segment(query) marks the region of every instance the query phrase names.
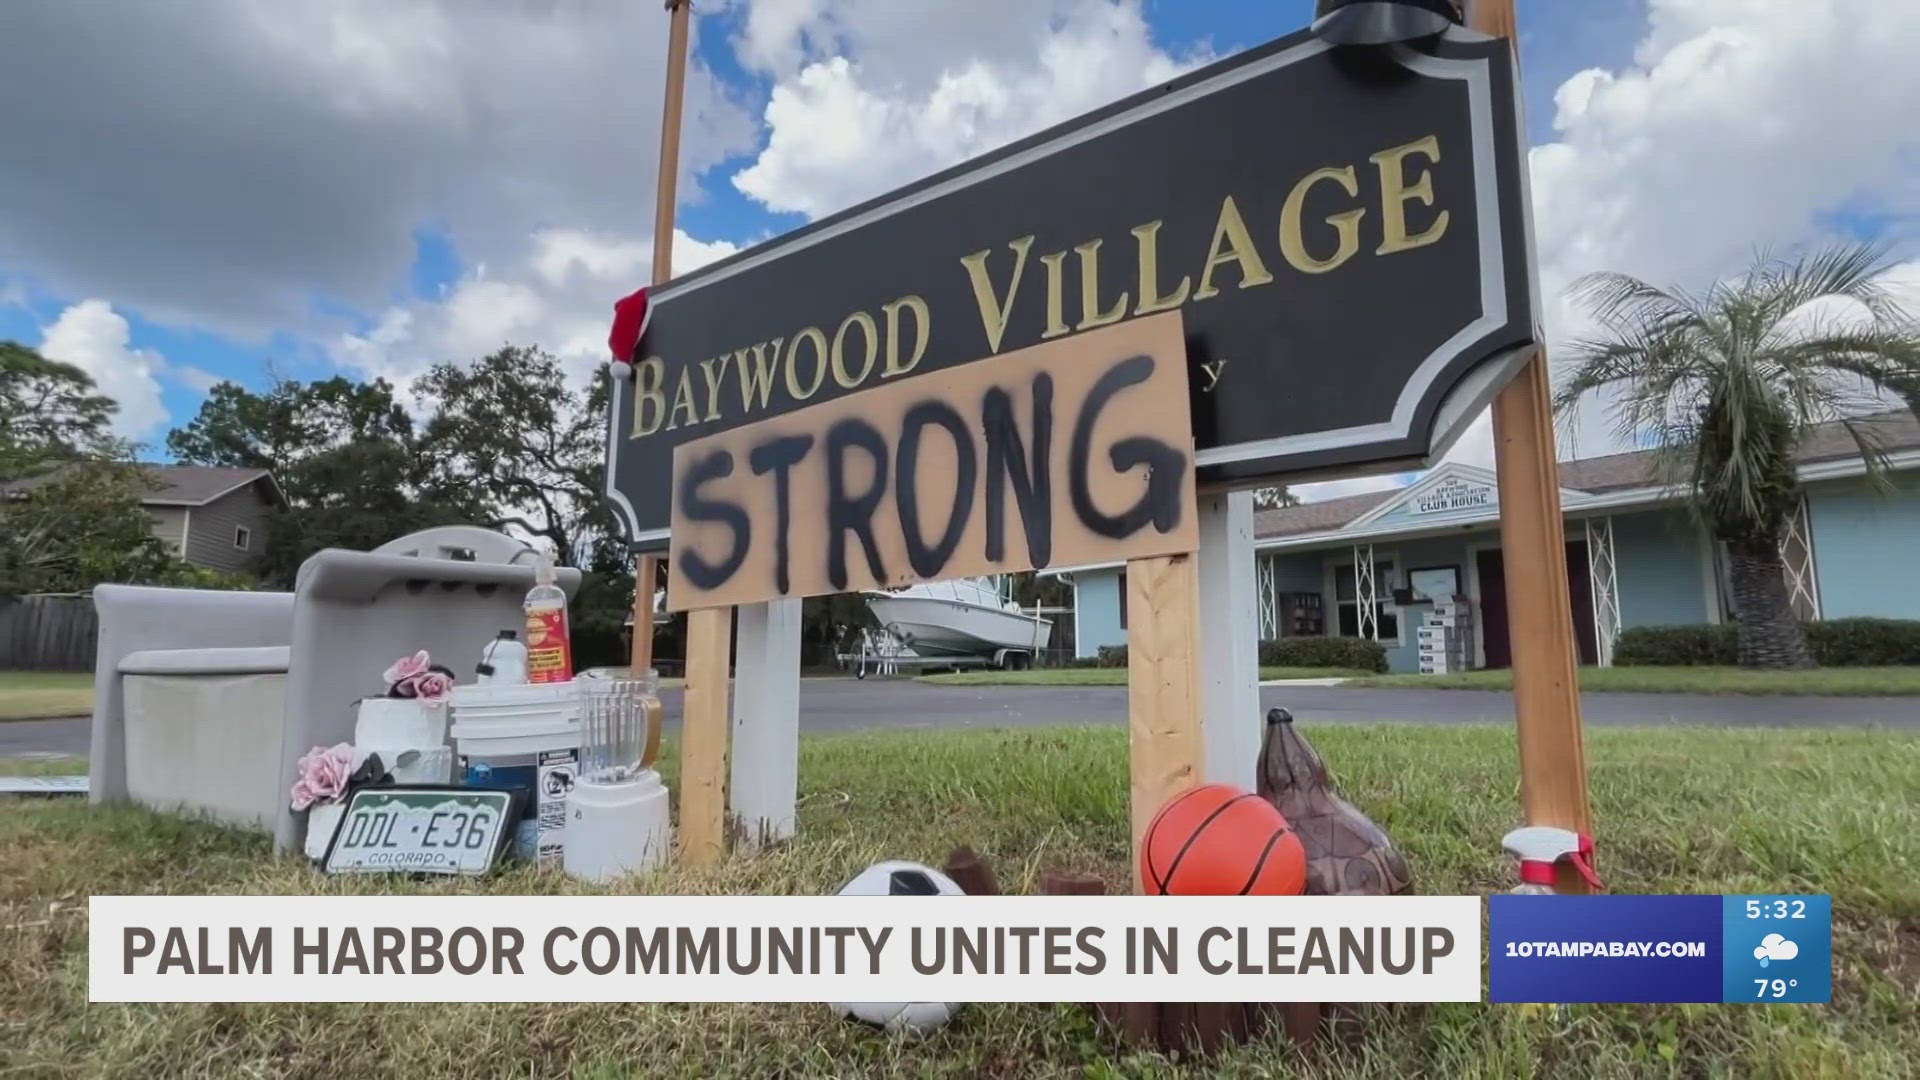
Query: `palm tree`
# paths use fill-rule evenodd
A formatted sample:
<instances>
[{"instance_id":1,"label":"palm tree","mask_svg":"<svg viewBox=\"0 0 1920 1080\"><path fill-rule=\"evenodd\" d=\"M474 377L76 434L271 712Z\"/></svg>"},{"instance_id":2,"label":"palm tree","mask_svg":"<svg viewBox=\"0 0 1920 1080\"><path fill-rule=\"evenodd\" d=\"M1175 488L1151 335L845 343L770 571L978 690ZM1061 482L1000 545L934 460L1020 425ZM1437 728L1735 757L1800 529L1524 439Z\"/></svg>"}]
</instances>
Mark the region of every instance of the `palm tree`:
<instances>
[{"instance_id":1,"label":"palm tree","mask_svg":"<svg viewBox=\"0 0 1920 1080\"><path fill-rule=\"evenodd\" d=\"M1742 277L1716 283L1703 294L1659 288L1622 273L1595 273L1576 281L1573 294L1595 314L1605 333L1572 345L1573 374L1555 397L1561 412L1602 387L1618 391L1609 404L1622 436L1634 444L1657 446L1663 480L1687 486L1694 513L1728 549L1741 665L1753 667L1812 667L1803 629L1793 615L1779 547L1800 494L1795 464L1797 446L1812 426L1836 420L1846 426L1872 477L1883 482L1884 454L1872 425L1856 419L1878 393L1904 397L1920 384L1920 326L1895 302L1882 281L1889 265L1877 247L1846 245L1788 261L1761 255Z\"/></svg>"},{"instance_id":2,"label":"palm tree","mask_svg":"<svg viewBox=\"0 0 1920 1080\"><path fill-rule=\"evenodd\" d=\"M1295 506L1300 504L1300 500L1284 485L1257 488L1254 492L1254 507L1258 510L1268 510Z\"/></svg>"}]
</instances>

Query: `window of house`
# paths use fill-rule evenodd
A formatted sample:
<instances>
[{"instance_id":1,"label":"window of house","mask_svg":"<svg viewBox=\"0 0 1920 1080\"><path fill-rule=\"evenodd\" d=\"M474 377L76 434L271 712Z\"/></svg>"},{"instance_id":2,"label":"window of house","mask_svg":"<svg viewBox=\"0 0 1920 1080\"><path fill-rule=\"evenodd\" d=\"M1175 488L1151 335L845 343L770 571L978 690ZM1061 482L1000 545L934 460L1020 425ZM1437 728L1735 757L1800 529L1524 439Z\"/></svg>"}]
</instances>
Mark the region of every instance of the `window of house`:
<instances>
[{"instance_id":1,"label":"window of house","mask_svg":"<svg viewBox=\"0 0 1920 1080\"><path fill-rule=\"evenodd\" d=\"M236 526L233 541L235 548L243 551L250 549L251 534L249 529L244 526Z\"/></svg>"},{"instance_id":2,"label":"window of house","mask_svg":"<svg viewBox=\"0 0 1920 1080\"><path fill-rule=\"evenodd\" d=\"M1128 621L1127 592L1127 575L1124 569L1117 574L1119 626L1123 630L1127 629Z\"/></svg>"},{"instance_id":3,"label":"window of house","mask_svg":"<svg viewBox=\"0 0 1920 1080\"><path fill-rule=\"evenodd\" d=\"M1332 567L1336 623L1336 633L1341 636L1354 637L1360 634L1359 604L1354 563L1349 562ZM1396 583L1396 566L1392 560L1380 560L1375 562L1375 608L1379 640L1397 642L1400 637L1397 609L1391 606L1391 593Z\"/></svg>"}]
</instances>

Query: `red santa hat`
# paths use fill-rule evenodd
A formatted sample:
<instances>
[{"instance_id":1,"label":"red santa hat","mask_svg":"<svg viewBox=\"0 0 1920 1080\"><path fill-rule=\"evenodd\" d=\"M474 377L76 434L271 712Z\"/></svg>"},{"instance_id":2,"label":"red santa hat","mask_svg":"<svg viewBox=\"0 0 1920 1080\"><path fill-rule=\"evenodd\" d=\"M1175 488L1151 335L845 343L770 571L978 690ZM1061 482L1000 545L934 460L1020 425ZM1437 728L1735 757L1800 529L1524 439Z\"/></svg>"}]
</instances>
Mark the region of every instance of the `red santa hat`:
<instances>
[{"instance_id":1,"label":"red santa hat","mask_svg":"<svg viewBox=\"0 0 1920 1080\"><path fill-rule=\"evenodd\" d=\"M647 288L643 287L614 304L614 318L608 342L612 355L609 365L612 376L617 379L626 380L633 378L633 354L644 334L652 314Z\"/></svg>"}]
</instances>

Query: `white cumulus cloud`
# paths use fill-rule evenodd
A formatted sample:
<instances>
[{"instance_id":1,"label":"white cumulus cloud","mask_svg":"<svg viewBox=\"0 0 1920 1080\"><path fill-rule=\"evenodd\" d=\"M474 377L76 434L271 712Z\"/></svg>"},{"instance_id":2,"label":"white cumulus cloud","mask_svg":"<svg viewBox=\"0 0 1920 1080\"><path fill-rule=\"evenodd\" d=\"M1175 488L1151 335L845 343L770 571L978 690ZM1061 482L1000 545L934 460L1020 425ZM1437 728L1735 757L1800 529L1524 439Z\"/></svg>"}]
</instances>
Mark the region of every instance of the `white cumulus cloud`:
<instances>
[{"instance_id":1,"label":"white cumulus cloud","mask_svg":"<svg viewBox=\"0 0 1920 1080\"><path fill-rule=\"evenodd\" d=\"M732 177L736 188L773 210L822 216L1171 78L1204 58L1177 58L1155 46L1136 0L991 0L963 5L937 0L759 0L750 6L738 54L776 79L764 115L768 140L753 162Z\"/></svg>"},{"instance_id":2,"label":"white cumulus cloud","mask_svg":"<svg viewBox=\"0 0 1920 1080\"><path fill-rule=\"evenodd\" d=\"M339 336L329 348L335 361L367 378L382 377L402 388L437 363L467 363L508 344L538 346L556 355L582 381L595 365L607 359L606 341L615 301L651 280L652 241L566 228L538 230L528 238L525 252L505 273L482 265L453 284L443 297L391 306L381 313L367 332ZM675 272L689 271L738 250L732 243L700 241L676 230L672 257Z\"/></svg>"},{"instance_id":3,"label":"white cumulus cloud","mask_svg":"<svg viewBox=\"0 0 1920 1080\"><path fill-rule=\"evenodd\" d=\"M87 299L66 308L44 332L39 351L49 359L75 365L93 378L100 393L112 398L120 405L111 427L116 434L138 441L148 440L170 417L162 402L159 376L166 366L164 358L155 351L130 347L130 328L127 320L102 299Z\"/></svg>"}]
</instances>

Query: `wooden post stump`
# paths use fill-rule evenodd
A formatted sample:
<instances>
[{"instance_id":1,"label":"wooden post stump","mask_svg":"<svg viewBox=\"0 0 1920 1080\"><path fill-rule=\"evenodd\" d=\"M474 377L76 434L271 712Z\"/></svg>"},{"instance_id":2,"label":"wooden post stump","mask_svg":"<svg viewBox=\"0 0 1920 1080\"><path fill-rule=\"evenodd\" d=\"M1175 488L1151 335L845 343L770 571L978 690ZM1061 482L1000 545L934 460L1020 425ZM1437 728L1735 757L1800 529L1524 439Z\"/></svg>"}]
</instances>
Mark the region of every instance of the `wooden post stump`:
<instances>
[{"instance_id":1,"label":"wooden post stump","mask_svg":"<svg viewBox=\"0 0 1920 1080\"><path fill-rule=\"evenodd\" d=\"M999 895L1000 891L990 867L970 846L960 846L950 854L942 871L969 896Z\"/></svg>"}]
</instances>

